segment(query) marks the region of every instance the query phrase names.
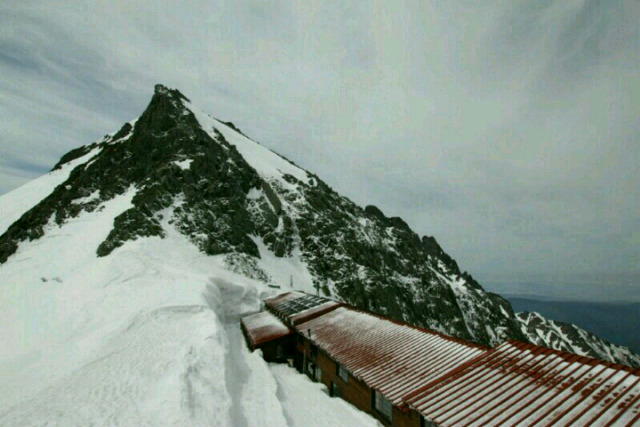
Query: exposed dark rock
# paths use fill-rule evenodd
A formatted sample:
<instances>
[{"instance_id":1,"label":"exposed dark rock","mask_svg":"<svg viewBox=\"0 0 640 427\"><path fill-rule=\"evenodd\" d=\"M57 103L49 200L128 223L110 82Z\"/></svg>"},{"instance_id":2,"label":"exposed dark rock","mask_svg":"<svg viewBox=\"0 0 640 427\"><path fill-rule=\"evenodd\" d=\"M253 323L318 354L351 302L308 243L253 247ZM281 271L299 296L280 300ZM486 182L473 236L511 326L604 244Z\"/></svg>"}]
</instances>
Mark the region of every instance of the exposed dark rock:
<instances>
[{"instance_id":1,"label":"exposed dark rock","mask_svg":"<svg viewBox=\"0 0 640 427\"><path fill-rule=\"evenodd\" d=\"M373 205L367 205L364 210L366 214L367 214L374 218L380 219L384 219L385 217L382 211L377 207Z\"/></svg>"},{"instance_id":2,"label":"exposed dark rock","mask_svg":"<svg viewBox=\"0 0 640 427\"><path fill-rule=\"evenodd\" d=\"M97 143L91 143L93 144L83 146L70 151L64 155L52 169L55 170L59 169L63 165L87 154L99 144Z\"/></svg>"},{"instance_id":3,"label":"exposed dark rock","mask_svg":"<svg viewBox=\"0 0 640 427\"><path fill-rule=\"evenodd\" d=\"M115 134L113 136L110 140L116 141L126 136L130 133L133 128L133 126L129 123L125 123L119 131Z\"/></svg>"},{"instance_id":4,"label":"exposed dark rock","mask_svg":"<svg viewBox=\"0 0 640 427\"><path fill-rule=\"evenodd\" d=\"M234 123L230 121L226 122L222 121L222 123L223 123L231 128L237 132L241 134L246 136Z\"/></svg>"}]
</instances>

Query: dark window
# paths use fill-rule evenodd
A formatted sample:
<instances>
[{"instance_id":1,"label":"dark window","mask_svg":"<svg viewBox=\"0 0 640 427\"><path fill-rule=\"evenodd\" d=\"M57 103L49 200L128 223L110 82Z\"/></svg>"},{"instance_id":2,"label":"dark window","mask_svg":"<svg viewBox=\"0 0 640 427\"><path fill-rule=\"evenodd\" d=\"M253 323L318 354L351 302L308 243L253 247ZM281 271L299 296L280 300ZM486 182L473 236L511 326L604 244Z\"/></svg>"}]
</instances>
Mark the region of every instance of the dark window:
<instances>
[{"instance_id":1,"label":"dark window","mask_svg":"<svg viewBox=\"0 0 640 427\"><path fill-rule=\"evenodd\" d=\"M337 364L337 374L346 384L348 381L349 375L349 371L340 364Z\"/></svg>"},{"instance_id":2,"label":"dark window","mask_svg":"<svg viewBox=\"0 0 640 427\"><path fill-rule=\"evenodd\" d=\"M319 382L321 381L322 375L321 369L319 368L317 364L312 361L308 361L307 363L307 367L306 371L309 377Z\"/></svg>"},{"instance_id":3,"label":"dark window","mask_svg":"<svg viewBox=\"0 0 640 427\"><path fill-rule=\"evenodd\" d=\"M338 397L342 398L342 391L338 385L334 382L332 382L331 385L331 393L330 393L332 397Z\"/></svg>"},{"instance_id":4,"label":"dark window","mask_svg":"<svg viewBox=\"0 0 640 427\"><path fill-rule=\"evenodd\" d=\"M391 420L392 416L392 407L391 402L384 397L381 393L374 389L374 408L382 415L388 420Z\"/></svg>"},{"instance_id":5,"label":"dark window","mask_svg":"<svg viewBox=\"0 0 640 427\"><path fill-rule=\"evenodd\" d=\"M421 427L438 427L438 425L430 420L424 416L422 416L421 419Z\"/></svg>"},{"instance_id":6,"label":"dark window","mask_svg":"<svg viewBox=\"0 0 640 427\"><path fill-rule=\"evenodd\" d=\"M280 359L284 358L285 354L284 353L284 349L282 345L278 345L276 349L276 358Z\"/></svg>"}]
</instances>

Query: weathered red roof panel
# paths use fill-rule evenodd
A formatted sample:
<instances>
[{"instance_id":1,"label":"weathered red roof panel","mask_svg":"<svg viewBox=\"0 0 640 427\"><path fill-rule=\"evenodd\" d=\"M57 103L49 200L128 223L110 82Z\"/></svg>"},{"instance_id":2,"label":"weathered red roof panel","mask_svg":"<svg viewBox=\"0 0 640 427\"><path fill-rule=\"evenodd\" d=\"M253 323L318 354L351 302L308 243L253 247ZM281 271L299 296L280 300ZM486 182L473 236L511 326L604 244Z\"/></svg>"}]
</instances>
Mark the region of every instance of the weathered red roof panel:
<instances>
[{"instance_id":1,"label":"weathered red roof panel","mask_svg":"<svg viewBox=\"0 0 640 427\"><path fill-rule=\"evenodd\" d=\"M640 422L640 370L516 341L505 343L491 350L458 339L352 308L328 299L292 290L265 301L270 310L301 333L367 385L379 391L395 405L412 407L432 421L444 425L633 425Z\"/></svg>"},{"instance_id":2,"label":"weathered red roof panel","mask_svg":"<svg viewBox=\"0 0 640 427\"><path fill-rule=\"evenodd\" d=\"M478 359L407 398L407 404L436 423L446 425L496 425L500 424L517 425L588 425L596 423L601 425L633 423L640 405L640 378L638 370L571 354L515 342L507 342L491 351L489 356Z\"/></svg>"},{"instance_id":3,"label":"weathered red roof panel","mask_svg":"<svg viewBox=\"0 0 640 427\"><path fill-rule=\"evenodd\" d=\"M401 403L404 396L485 352L485 348L433 332L357 310L345 307L339 307L321 316L297 325L296 328L335 360L347 368L352 374L380 392L395 405Z\"/></svg>"},{"instance_id":4,"label":"weathered red roof panel","mask_svg":"<svg viewBox=\"0 0 640 427\"><path fill-rule=\"evenodd\" d=\"M242 327L253 348L258 348L263 344L270 341L292 334L293 332L290 328L283 324L284 323L270 312L264 311L259 313L243 317L241 321Z\"/></svg>"}]
</instances>

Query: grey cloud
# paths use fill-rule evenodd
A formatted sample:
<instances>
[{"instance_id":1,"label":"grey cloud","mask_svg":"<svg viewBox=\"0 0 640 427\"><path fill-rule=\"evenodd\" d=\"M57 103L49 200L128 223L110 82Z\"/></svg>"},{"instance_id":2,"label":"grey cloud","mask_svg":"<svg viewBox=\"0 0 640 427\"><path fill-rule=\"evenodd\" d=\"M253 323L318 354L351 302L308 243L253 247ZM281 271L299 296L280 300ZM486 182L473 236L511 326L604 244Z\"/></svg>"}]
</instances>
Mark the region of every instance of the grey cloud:
<instances>
[{"instance_id":1,"label":"grey cloud","mask_svg":"<svg viewBox=\"0 0 640 427\"><path fill-rule=\"evenodd\" d=\"M636 1L607 2L587 0L497 1L309 2L254 1L184 2L83 1L71 3L53 0L46 2L27 1L0 6L0 93L2 176L0 191L6 191L39 173L38 165L53 165L64 152L116 130L143 110L157 81L178 88L211 115L234 122L247 134L325 179L332 187L361 204L377 204L387 215L402 216L418 233L433 235L479 281L507 277L529 279L541 271L558 276L596 270L602 273L638 272L637 215L639 209L640 115L640 34L637 26L640 4Z\"/></svg>"}]
</instances>

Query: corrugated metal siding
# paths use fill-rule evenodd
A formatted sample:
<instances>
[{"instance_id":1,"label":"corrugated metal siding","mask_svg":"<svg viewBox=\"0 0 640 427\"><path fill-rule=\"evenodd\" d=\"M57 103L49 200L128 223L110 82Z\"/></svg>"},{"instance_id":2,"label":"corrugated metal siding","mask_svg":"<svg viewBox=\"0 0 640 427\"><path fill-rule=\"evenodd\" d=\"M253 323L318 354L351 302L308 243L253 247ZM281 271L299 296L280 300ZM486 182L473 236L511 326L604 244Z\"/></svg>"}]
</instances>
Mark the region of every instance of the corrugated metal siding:
<instances>
[{"instance_id":1,"label":"corrugated metal siding","mask_svg":"<svg viewBox=\"0 0 640 427\"><path fill-rule=\"evenodd\" d=\"M436 423L446 425L539 425L611 425L630 425L638 421L640 408L640 371L567 353L560 352L529 344L507 342L474 361L460 370L408 397L406 403Z\"/></svg>"},{"instance_id":2,"label":"corrugated metal siding","mask_svg":"<svg viewBox=\"0 0 640 427\"><path fill-rule=\"evenodd\" d=\"M294 332L281 322L281 320L269 312L264 311L259 313L247 316L241 319L241 323L244 330L253 347L257 347L267 342L292 334Z\"/></svg>"},{"instance_id":3,"label":"corrugated metal siding","mask_svg":"<svg viewBox=\"0 0 640 427\"><path fill-rule=\"evenodd\" d=\"M436 333L345 307L340 307L321 316L295 326L307 338L309 331L311 341L348 369L352 374L380 392L395 405L400 404L404 396L486 351L484 348Z\"/></svg>"}]
</instances>

